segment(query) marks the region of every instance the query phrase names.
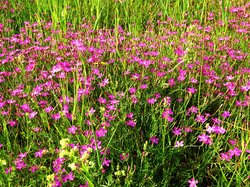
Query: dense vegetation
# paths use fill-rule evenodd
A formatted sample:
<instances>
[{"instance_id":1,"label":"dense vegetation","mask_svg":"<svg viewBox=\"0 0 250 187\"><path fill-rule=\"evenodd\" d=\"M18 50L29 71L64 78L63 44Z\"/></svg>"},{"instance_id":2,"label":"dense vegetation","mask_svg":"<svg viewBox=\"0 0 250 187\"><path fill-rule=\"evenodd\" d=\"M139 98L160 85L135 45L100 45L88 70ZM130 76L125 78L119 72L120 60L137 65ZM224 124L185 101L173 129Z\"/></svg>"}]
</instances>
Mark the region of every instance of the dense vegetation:
<instances>
[{"instance_id":1,"label":"dense vegetation","mask_svg":"<svg viewBox=\"0 0 250 187\"><path fill-rule=\"evenodd\" d=\"M135 1L127 0L57 0L8 0L0 4L0 186L90 186L150 186L227 186L238 187L250 185L250 59L249 55L250 41L250 5L247 1L177 0L139 0Z\"/></svg>"}]
</instances>

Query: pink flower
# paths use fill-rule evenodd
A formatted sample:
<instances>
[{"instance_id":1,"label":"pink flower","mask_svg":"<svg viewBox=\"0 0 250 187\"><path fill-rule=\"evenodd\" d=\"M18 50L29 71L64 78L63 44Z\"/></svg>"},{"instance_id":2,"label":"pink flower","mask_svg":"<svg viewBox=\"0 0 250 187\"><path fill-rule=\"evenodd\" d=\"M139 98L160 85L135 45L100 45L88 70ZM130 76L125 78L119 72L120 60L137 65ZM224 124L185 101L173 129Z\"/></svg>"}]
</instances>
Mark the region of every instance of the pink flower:
<instances>
[{"instance_id":1,"label":"pink flower","mask_svg":"<svg viewBox=\"0 0 250 187\"><path fill-rule=\"evenodd\" d=\"M17 126L17 121L13 120L9 121L8 124L12 127Z\"/></svg>"},{"instance_id":2,"label":"pink flower","mask_svg":"<svg viewBox=\"0 0 250 187\"><path fill-rule=\"evenodd\" d=\"M157 136L153 136L149 139L152 143L153 144L158 144L159 138L155 137Z\"/></svg>"},{"instance_id":3,"label":"pink flower","mask_svg":"<svg viewBox=\"0 0 250 187\"><path fill-rule=\"evenodd\" d=\"M197 187L196 183L197 184L198 184L198 180L195 180L195 178L191 178L189 181L188 179L189 187Z\"/></svg>"},{"instance_id":4,"label":"pink flower","mask_svg":"<svg viewBox=\"0 0 250 187\"><path fill-rule=\"evenodd\" d=\"M129 153L125 154L125 153L121 154L120 155L120 160L122 160L123 161L128 159L129 155Z\"/></svg>"},{"instance_id":5,"label":"pink flower","mask_svg":"<svg viewBox=\"0 0 250 187\"><path fill-rule=\"evenodd\" d=\"M224 118L227 118L231 116L229 115L231 115L229 111L225 111L220 115Z\"/></svg>"},{"instance_id":6,"label":"pink flower","mask_svg":"<svg viewBox=\"0 0 250 187\"><path fill-rule=\"evenodd\" d=\"M198 136L199 142L201 142L205 144L211 145L212 144L212 140L211 140L210 136L209 136L205 134L202 134Z\"/></svg>"},{"instance_id":7,"label":"pink flower","mask_svg":"<svg viewBox=\"0 0 250 187\"><path fill-rule=\"evenodd\" d=\"M111 161L106 159L107 158L104 158L102 164L102 166L107 166L108 167Z\"/></svg>"},{"instance_id":8,"label":"pink flower","mask_svg":"<svg viewBox=\"0 0 250 187\"><path fill-rule=\"evenodd\" d=\"M60 119L61 118L60 113L57 113L52 115L52 119L56 120L56 121Z\"/></svg>"},{"instance_id":9,"label":"pink flower","mask_svg":"<svg viewBox=\"0 0 250 187\"><path fill-rule=\"evenodd\" d=\"M136 122L132 120L130 120L126 122L126 125L133 127L137 126L136 125Z\"/></svg>"},{"instance_id":10,"label":"pink flower","mask_svg":"<svg viewBox=\"0 0 250 187\"><path fill-rule=\"evenodd\" d=\"M190 92L188 93L193 94L197 92L197 89L196 89L192 87L191 88L187 88L187 92Z\"/></svg>"},{"instance_id":11,"label":"pink flower","mask_svg":"<svg viewBox=\"0 0 250 187\"><path fill-rule=\"evenodd\" d=\"M96 136L99 137L105 137L105 136L107 132L107 130L103 128L98 129L100 130L96 130Z\"/></svg>"},{"instance_id":12,"label":"pink flower","mask_svg":"<svg viewBox=\"0 0 250 187\"><path fill-rule=\"evenodd\" d=\"M130 94L135 94L136 92L136 88L133 88L133 87L129 89Z\"/></svg>"},{"instance_id":13,"label":"pink flower","mask_svg":"<svg viewBox=\"0 0 250 187\"><path fill-rule=\"evenodd\" d=\"M232 157L230 156L228 152L224 152L226 153L221 153L220 156L221 160L223 160L230 161Z\"/></svg>"},{"instance_id":14,"label":"pink flower","mask_svg":"<svg viewBox=\"0 0 250 187\"><path fill-rule=\"evenodd\" d=\"M173 134L176 135L176 136L181 134L181 128L174 127L172 131Z\"/></svg>"},{"instance_id":15,"label":"pink flower","mask_svg":"<svg viewBox=\"0 0 250 187\"><path fill-rule=\"evenodd\" d=\"M35 117L37 113L38 112L31 112L29 115L29 119L31 119Z\"/></svg>"},{"instance_id":16,"label":"pink flower","mask_svg":"<svg viewBox=\"0 0 250 187\"><path fill-rule=\"evenodd\" d=\"M176 148L185 146L184 145L184 141L176 141L174 147Z\"/></svg>"},{"instance_id":17,"label":"pink flower","mask_svg":"<svg viewBox=\"0 0 250 187\"><path fill-rule=\"evenodd\" d=\"M43 110L47 113L51 112L53 109L53 107L51 106L49 106L47 107Z\"/></svg>"},{"instance_id":18,"label":"pink flower","mask_svg":"<svg viewBox=\"0 0 250 187\"><path fill-rule=\"evenodd\" d=\"M32 112L32 111L29 105L28 104L24 104L19 107L26 113L28 113Z\"/></svg>"},{"instance_id":19,"label":"pink flower","mask_svg":"<svg viewBox=\"0 0 250 187\"><path fill-rule=\"evenodd\" d=\"M146 101L150 104L154 104L157 100L154 98L150 98Z\"/></svg>"},{"instance_id":20,"label":"pink flower","mask_svg":"<svg viewBox=\"0 0 250 187\"><path fill-rule=\"evenodd\" d=\"M33 173L38 170L38 168L35 164L33 167L32 165L29 169L29 171Z\"/></svg>"},{"instance_id":21,"label":"pink flower","mask_svg":"<svg viewBox=\"0 0 250 187\"><path fill-rule=\"evenodd\" d=\"M237 157L241 155L242 150L241 150L236 147L234 147L234 149L228 151L230 156L231 157L236 156Z\"/></svg>"},{"instance_id":22,"label":"pink flower","mask_svg":"<svg viewBox=\"0 0 250 187\"><path fill-rule=\"evenodd\" d=\"M71 134L76 134L77 127L75 127L74 125L68 128L68 133Z\"/></svg>"},{"instance_id":23,"label":"pink flower","mask_svg":"<svg viewBox=\"0 0 250 187\"><path fill-rule=\"evenodd\" d=\"M132 119L133 119L133 113L131 112L127 114L126 117Z\"/></svg>"}]
</instances>

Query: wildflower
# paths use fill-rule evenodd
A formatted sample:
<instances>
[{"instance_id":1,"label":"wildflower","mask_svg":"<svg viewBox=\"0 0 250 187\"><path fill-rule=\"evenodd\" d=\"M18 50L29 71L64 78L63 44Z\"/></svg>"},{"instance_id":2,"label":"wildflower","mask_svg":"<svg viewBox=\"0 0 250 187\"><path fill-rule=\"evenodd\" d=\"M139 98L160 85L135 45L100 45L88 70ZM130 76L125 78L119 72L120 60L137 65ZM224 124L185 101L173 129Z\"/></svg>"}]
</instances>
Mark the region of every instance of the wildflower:
<instances>
[{"instance_id":1,"label":"wildflower","mask_svg":"<svg viewBox=\"0 0 250 187\"><path fill-rule=\"evenodd\" d=\"M21 159L22 159L26 157L27 156L27 152L23 153L21 153L17 156Z\"/></svg>"},{"instance_id":2,"label":"wildflower","mask_svg":"<svg viewBox=\"0 0 250 187\"><path fill-rule=\"evenodd\" d=\"M193 94L197 92L197 89L196 89L192 87L188 88L187 87L187 92L191 94Z\"/></svg>"},{"instance_id":3,"label":"wildflower","mask_svg":"<svg viewBox=\"0 0 250 187\"><path fill-rule=\"evenodd\" d=\"M176 148L185 146L184 145L184 141L176 141L174 147Z\"/></svg>"},{"instance_id":4,"label":"wildflower","mask_svg":"<svg viewBox=\"0 0 250 187\"><path fill-rule=\"evenodd\" d=\"M172 78L168 80L168 83L170 87L171 87L175 86L175 82L174 78Z\"/></svg>"},{"instance_id":5,"label":"wildflower","mask_svg":"<svg viewBox=\"0 0 250 187\"><path fill-rule=\"evenodd\" d=\"M196 119L194 119L198 122L202 123L203 124L206 120L207 119L203 116L205 115L197 115Z\"/></svg>"},{"instance_id":6,"label":"wildflower","mask_svg":"<svg viewBox=\"0 0 250 187\"><path fill-rule=\"evenodd\" d=\"M234 140L230 139L229 141L228 139L228 143L232 145L236 145L236 140Z\"/></svg>"},{"instance_id":7,"label":"wildflower","mask_svg":"<svg viewBox=\"0 0 250 187\"><path fill-rule=\"evenodd\" d=\"M231 116L229 115L231 115L229 111L225 111L220 115L224 118L227 118Z\"/></svg>"},{"instance_id":8,"label":"wildflower","mask_svg":"<svg viewBox=\"0 0 250 187\"><path fill-rule=\"evenodd\" d=\"M199 142L201 142L205 144L211 145L212 144L212 140L211 140L210 136L209 136L205 134L202 134L198 136Z\"/></svg>"},{"instance_id":9,"label":"wildflower","mask_svg":"<svg viewBox=\"0 0 250 187\"><path fill-rule=\"evenodd\" d=\"M38 170L38 168L35 164L33 167L32 165L29 169L29 171L33 173Z\"/></svg>"},{"instance_id":10,"label":"wildflower","mask_svg":"<svg viewBox=\"0 0 250 187\"><path fill-rule=\"evenodd\" d=\"M228 152L224 152L226 153L221 153L220 156L221 160L223 160L230 161L232 157L230 156Z\"/></svg>"},{"instance_id":11,"label":"wildflower","mask_svg":"<svg viewBox=\"0 0 250 187\"><path fill-rule=\"evenodd\" d=\"M148 88L147 84L142 84L141 86L140 84L140 89L143 89L141 90L146 89Z\"/></svg>"},{"instance_id":12,"label":"wildflower","mask_svg":"<svg viewBox=\"0 0 250 187\"><path fill-rule=\"evenodd\" d=\"M35 152L35 157L38 158L36 157L42 158L43 154L47 152L47 150L43 149L38 150L40 151Z\"/></svg>"},{"instance_id":13,"label":"wildflower","mask_svg":"<svg viewBox=\"0 0 250 187\"><path fill-rule=\"evenodd\" d=\"M68 180L73 181L75 177L74 176L72 172L70 172L70 173L65 175L62 180L62 182L66 183Z\"/></svg>"},{"instance_id":14,"label":"wildflower","mask_svg":"<svg viewBox=\"0 0 250 187\"><path fill-rule=\"evenodd\" d=\"M135 94L136 92L136 88L133 88L133 87L129 89L129 93L131 94Z\"/></svg>"},{"instance_id":15,"label":"wildflower","mask_svg":"<svg viewBox=\"0 0 250 187\"><path fill-rule=\"evenodd\" d=\"M26 113L28 113L32 112L32 111L29 105L28 104L24 104L19 107Z\"/></svg>"},{"instance_id":16,"label":"wildflower","mask_svg":"<svg viewBox=\"0 0 250 187\"><path fill-rule=\"evenodd\" d=\"M146 101L150 104L154 104L157 100L154 98L150 98Z\"/></svg>"},{"instance_id":17,"label":"wildflower","mask_svg":"<svg viewBox=\"0 0 250 187\"><path fill-rule=\"evenodd\" d=\"M135 115L131 112L127 114L126 117L132 119L133 119L133 115Z\"/></svg>"},{"instance_id":18,"label":"wildflower","mask_svg":"<svg viewBox=\"0 0 250 187\"><path fill-rule=\"evenodd\" d=\"M198 180L195 180L195 178L191 178L189 181L188 179L189 187L197 187L196 183L197 184L198 184Z\"/></svg>"},{"instance_id":19,"label":"wildflower","mask_svg":"<svg viewBox=\"0 0 250 187\"><path fill-rule=\"evenodd\" d=\"M181 134L181 128L174 127L172 131L173 134L176 135L176 136Z\"/></svg>"},{"instance_id":20,"label":"wildflower","mask_svg":"<svg viewBox=\"0 0 250 187\"><path fill-rule=\"evenodd\" d=\"M111 161L106 159L107 158L104 158L102 164L102 166L107 166L108 167Z\"/></svg>"},{"instance_id":21,"label":"wildflower","mask_svg":"<svg viewBox=\"0 0 250 187\"><path fill-rule=\"evenodd\" d=\"M133 127L137 126L136 125L136 122L132 120L130 120L126 122L126 125Z\"/></svg>"},{"instance_id":22,"label":"wildflower","mask_svg":"<svg viewBox=\"0 0 250 187\"><path fill-rule=\"evenodd\" d=\"M155 136L153 136L148 140L150 140L152 144L158 144L159 140L160 139Z\"/></svg>"},{"instance_id":23,"label":"wildflower","mask_svg":"<svg viewBox=\"0 0 250 187\"><path fill-rule=\"evenodd\" d=\"M231 157L236 156L236 157L240 156L241 152L243 151L241 150L236 147L234 147L234 149L228 151L230 156Z\"/></svg>"},{"instance_id":24,"label":"wildflower","mask_svg":"<svg viewBox=\"0 0 250 187\"><path fill-rule=\"evenodd\" d=\"M68 133L71 134L76 134L77 127L73 125L74 126L69 127L68 129Z\"/></svg>"},{"instance_id":25,"label":"wildflower","mask_svg":"<svg viewBox=\"0 0 250 187\"><path fill-rule=\"evenodd\" d=\"M188 127L184 127L184 131L188 133L193 131L190 126Z\"/></svg>"},{"instance_id":26,"label":"wildflower","mask_svg":"<svg viewBox=\"0 0 250 187\"><path fill-rule=\"evenodd\" d=\"M53 117L51 118L57 121L58 120L61 118L60 113L55 113L57 114L54 114L50 117Z\"/></svg>"},{"instance_id":27,"label":"wildflower","mask_svg":"<svg viewBox=\"0 0 250 187\"><path fill-rule=\"evenodd\" d=\"M189 117L190 113L194 113L197 114L198 110L198 108L194 106L191 106L189 109L188 107L187 114Z\"/></svg>"},{"instance_id":28,"label":"wildflower","mask_svg":"<svg viewBox=\"0 0 250 187\"><path fill-rule=\"evenodd\" d=\"M100 130L96 130L96 136L99 137L105 137L105 136L107 132L107 130L103 128L98 129Z\"/></svg>"},{"instance_id":29,"label":"wildflower","mask_svg":"<svg viewBox=\"0 0 250 187\"><path fill-rule=\"evenodd\" d=\"M35 117L37 113L38 112L31 112L28 117L30 118L28 119L31 119Z\"/></svg>"},{"instance_id":30,"label":"wildflower","mask_svg":"<svg viewBox=\"0 0 250 187\"><path fill-rule=\"evenodd\" d=\"M120 160L122 160L123 161L128 159L129 155L129 153L125 153L127 154L124 153L122 154L120 154Z\"/></svg>"},{"instance_id":31,"label":"wildflower","mask_svg":"<svg viewBox=\"0 0 250 187\"><path fill-rule=\"evenodd\" d=\"M105 104L106 103L106 99L102 97L100 97L99 99L98 97L98 102L101 104Z\"/></svg>"},{"instance_id":32,"label":"wildflower","mask_svg":"<svg viewBox=\"0 0 250 187\"><path fill-rule=\"evenodd\" d=\"M108 83L109 85L109 80L106 78L100 83L99 84L100 87L105 87Z\"/></svg>"},{"instance_id":33,"label":"wildflower","mask_svg":"<svg viewBox=\"0 0 250 187\"><path fill-rule=\"evenodd\" d=\"M47 107L43 110L47 113L51 112L53 109L53 107L51 106L49 106Z\"/></svg>"},{"instance_id":34,"label":"wildflower","mask_svg":"<svg viewBox=\"0 0 250 187\"><path fill-rule=\"evenodd\" d=\"M70 141L68 138L64 138L66 139L61 139L60 142L61 147L63 148L67 147Z\"/></svg>"},{"instance_id":35,"label":"wildflower","mask_svg":"<svg viewBox=\"0 0 250 187\"><path fill-rule=\"evenodd\" d=\"M5 174L8 174L12 172L13 170L12 166L8 167L10 168L5 168Z\"/></svg>"},{"instance_id":36,"label":"wildflower","mask_svg":"<svg viewBox=\"0 0 250 187\"><path fill-rule=\"evenodd\" d=\"M13 120L9 121L8 124L12 127L17 126L17 121Z\"/></svg>"}]
</instances>

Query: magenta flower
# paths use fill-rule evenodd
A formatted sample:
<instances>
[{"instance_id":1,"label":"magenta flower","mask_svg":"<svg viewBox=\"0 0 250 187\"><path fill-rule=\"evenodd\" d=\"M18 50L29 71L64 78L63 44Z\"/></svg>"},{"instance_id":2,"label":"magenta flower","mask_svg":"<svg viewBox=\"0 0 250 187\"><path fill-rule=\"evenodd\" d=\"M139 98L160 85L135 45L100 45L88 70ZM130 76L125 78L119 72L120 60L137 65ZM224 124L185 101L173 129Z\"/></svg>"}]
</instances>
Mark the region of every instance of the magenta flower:
<instances>
[{"instance_id":1,"label":"magenta flower","mask_svg":"<svg viewBox=\"0 0 250 187\"><path fill-rule=\"evenodd\" d=\"M147 84L142 84L141 86L140 84L140 89L143 89L141 90L146 89L148 88Z\"/></svg>"},{"instance_id":2,"label":"magenta flower","mask_svg":"<svg viewBox=\"0 0 250 187\"><path fill-rule=\"evenodd\" d=\"M236 145L236 140L234 140L230 139L229 141L228 139L228 143L232 145Z\"/></svg>"},{"instance_id":3,"label":"magenta flower","mask_svg":"<svg viewBox=\"0 0 250 187\"><path fill-rule=\"evenodd\" d=\"M231 115L229 111L225 111L220 115L224 118L227 118L231 116L229 115Z\"/></svg>"},{"instance_id":4,"label":"magenta flower","mask_svg":"<svg viewBox=\"0 0 250 187\"><path fill-rule=\"evenodd\" d=\"M27 152L23 153L21 153L17 156L21 159L22 159L26 157L27 156Z\"/></svg>"},{"instance_id":5,"label":"magenta flower","mask_svg":"<svg viewBox=\"0 0 250 187\"><path fill-rule=\"evenodd\" d=\"M128 120L130 121L126 121L126 125L133 127L137 126L136 125L136 122L132 120Z\"/></svg>"},{"instance_id":6,"label":"magenta flower","mask_svg":"<svg viewBox=\"0 0 250 187\"><path fill-rule=\"evenodd\" d=\"M39 151L35 152L35 157L38 158L36 157L42 158L43 154L45 150L46 149L40 149Z\"/></svg>"},{"instance_id":7,"label":"magenta flower","mask_svg":"<svg viewBox=\"0 0 250 187\"><path fill-rule=\"evenodd\" d=\"M150 104L154 104L157 100L154 98L150 98L146 101Z\"/></svg>"},{"instance_id":8,"label":"magenta flower","mask_svg":"<svg viewBox=\"0 0 250 187\"><path fill-rule=\"evenodd\" d=\"M33 167L32 165L29 169L29 171L33 173L38 170L38 168L35 164Z\"/></svg>"},{"instance_id":9,"label":"magenta flower","mask_svg":"<svg viewBox=\"0 0 250 187\"><path fill-rule=\"evenodd\" d=\"M105 104L106 102L106 98L100 97L99 99L98 97L98 102L101 104Z\"/></svg>"},{"instance_id":10,"label":"magenta flower","mask_svg":"<svg viewBox=\"0 0 250 187\"><path fill-rule=\"evenodd\" d=\"M129 93L131 94L135 94L137 89L132 87L132 88L129 89Z\"/></svg>"},{"instance_id":11,"label":"magenta flower","mask_svg":"<svg viewBox=\"0 0 250 187\"><path fill-rule=\"evenodd\" d=\"M104 158L102 164L102 166L107 166L108 167L111 161L106 159L107 158Z\"/></svg>"},{"instance_id":12,"label":"magenta flower","mask_svg":"<svg viewBox=\"0 0 250 187\"><path fill-rule=\"evenodd\" d=\"M173 134L176 135L176 136L181 134L181 128L174 127L172 131Z\"/></svg>"},{"instance_id":13,"label":"magenta flower","mask_svg":"<svg viewBox=\"0 0 250 187\"><path fill-rule=\"evenodd\" d=\"M133 119L133 115L135 115L131 112L127 114L126 117L132 119Z\"/></svg>"},{"instance_id":14,"label":"magenta flower","mask_svg":"<svg viewBox=\"0 0 250 187\"><path fill-rule=\"evenodd\" d=\"M37 113L38 112L31 112L28 117L30 118L28 119L31 119L35 117Z\"/></svg>"},{"instance_id":15,"label":"magenta flower","mask_svg":"<svg viewBox=\"0 0 250 187\"><path fill-rule=\"evenodd\" d=\"M77 128L77 127L73 125L74 126L69 127L68 129L68 133L71 134L76 134Z\"/></svg>"},{"instance_id":16,"label":"magenta flower","mask_svg":"<svg viewBox=\"0 0 250 187\"><path fill-rule=\"evenodd\" d=\"M99 137L105 137L105 136L107 132L107 130L103 128L98 129L100 130L96 130L96 136Z\"/></svg>"},{"instance_id":17,"label":"magenta flower","mask_svg":"<svg viewBox=\"0 0 250 187\"><path fill-rule=\"evenodd\" d=\"M196 183L197 184L198 184L198 180L195 180L195 178L191 178L189 181L188 179L189 187L197 187Z\"/></svg>"},{"instance_id":18,"label":"magenta flower","mask_svg":"<svg viewBox=\"0 0 250 187\"><path fill-rule=\"evenodd\" d=\"M152 144L158 144L159 140L160 139L155 136L153 136L148 140L150 140Z\"/></svg>"},{"instance_id":19,"label":"magenta flower","mask_svg":"<svg viewBox=\"0 0 250 187\"><path fill-rule=\"evenodd\" d=\"M5 174L8 174L12 172L13 170L12 166L8 167L10 168L5 168Z\"/></svg>"},{"instance_id":20,"label":"magenta flower","mask_svg":"<svg viewBox=\"0 0 250 187\"><path fill-rule=\"evenodd\" d=\"M205 115L197 115L196 119L194 119L198 122L203 124L206 120L207 119L203 116Z\"/></svg>"},{"instance_id":21,"label":"magenta flower","mask_svg":"<svg viewBox=\"0 0 250 187\"><path fill-rule=\"evenodd\" d=\"M190 113L194 113L197 114L198 112L198 108L194 106L191 106L189 109L188 107L187 114L189 117Z\"/></svg>"},{"instance_id":22,"label":"magenta flower","mask_svg":"<svg viewBox=\"0 0 250 187\"><path fill-rule=\"evenodd\" d=\"M61 117L60 113L57 113L52 115L52 119L56 120L56 121L60 119Z\"/></svg>"},{"instance_id":23,"label":"magenta flower","mask_svg":"<svg viewBox=\"0 0 250 187\"><path fill-rule=\"evenodd\" d=\"M26 113L28 113L32 112L32 111L29 105L28 104L24 104L19 107Z\"/></svg>"},{"instance_id":24,"label":"magenta flower","mask_svg":"<svg viewBox=\"0 0 250 187\"><path fill-rule=\"evenodd\" d=\"M226 153L221 153L220 156L221 160L223 160L230 161L232 157L230 156L228 152L224 152Z\"/></svg>"},{"instance_id":25,"label":"magenta flower","mask_svg":"<svg viewBox=\"0 0 250 187\"><path fill-rule=\"evenodd\" d=\"M51 112L53 109L53 107L51 106L49 106L47 107L43 110L47 113Z\"/></svg>"},{"instance_id":26,"label":"magenta flower","mask_svg":"<svg viewBox=\"0 0 250 187\"><path fill-rule=\"evenodd\" d=\"M187 92L191 94L193 94L197 92L197 89L196 89L192 87L188 88L187 87Z\"/></svg>"},{"instance_id":27,"label":"magenta flower","mask_svg":"<svg viewBox=\"0 0 250 187\"><path fill-rule=\"evenodd\" d=\"M212 144L212 140L211 140L210 136L209 136L205 134L202 134L198 136L199 142L201 142L205 144L210 145Z\"/></svg>"},{"instance_id":28,"label":"magenta flower","mask_svg":"<svg viewBox=\"0 0 250 187\"><path fill-rule=\"evenodd\" d=\"M17 121L13 120L9 121L8 124L12 127L17 126Z\"/></svg>"},{"instance_id":29,"label":"magenta flower","mask_svg":"<svg viewBox=\"0 0 250 187\"><path fill-rule=\"evenodd\" d=\"M129 155L129 153L125 153L127 154L124 153L122 154L120 154L120 160L122 160L123 161L128 159Z\"/></svg>"},{"instance_id":30,"label":"magenta flower","mask_svg":"<svg viewBox=\"0 0 250 187\"><path fill-rule=\"evenodd\" d=\"M234 149L228 151L230 156L231 157L236 156L236 157L240 156L240 155L242 152L242 150L241 150L236 147L234 147Z\"/></svg>"}]
</instances>

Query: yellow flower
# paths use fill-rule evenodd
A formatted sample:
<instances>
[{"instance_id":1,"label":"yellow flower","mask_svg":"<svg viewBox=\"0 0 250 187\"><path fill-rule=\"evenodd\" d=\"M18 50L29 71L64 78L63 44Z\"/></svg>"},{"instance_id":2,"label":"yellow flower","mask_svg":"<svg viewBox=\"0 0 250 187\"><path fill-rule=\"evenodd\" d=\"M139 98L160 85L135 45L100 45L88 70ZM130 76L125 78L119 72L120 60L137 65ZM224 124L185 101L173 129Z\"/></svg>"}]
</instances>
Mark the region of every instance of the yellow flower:
<instances>
[{"instance_id":1,"label":"yellow flower","mask_svg":"<svg viewBox=\"0 0 250 187\"><path fill-rule=\"evenodd\" d=\"M70 141L67 137L66 139L64 139L60 140L60 144L62 148L68 147L67 146Z\"/></svg>"},{"instance_id":2,"label":"yellow flower","mask_svg":"<svg viewBox=\"0 0 250 187\"><path fill-rule=\"evenodd\" d=\"M76 164L75 163L71 163L68 165L69 169L70 167L72 171L76 170Z\"/></svg>"}]
</instances>

